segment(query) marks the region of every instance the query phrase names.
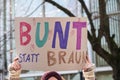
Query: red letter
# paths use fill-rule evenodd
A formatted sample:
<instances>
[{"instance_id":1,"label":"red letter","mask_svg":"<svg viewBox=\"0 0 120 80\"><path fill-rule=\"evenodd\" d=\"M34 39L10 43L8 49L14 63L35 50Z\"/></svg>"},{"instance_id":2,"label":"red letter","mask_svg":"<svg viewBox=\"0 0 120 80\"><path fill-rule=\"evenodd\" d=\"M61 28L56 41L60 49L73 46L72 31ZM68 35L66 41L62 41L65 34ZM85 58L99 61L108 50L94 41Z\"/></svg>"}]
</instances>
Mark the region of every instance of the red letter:
<instances>
[{"instance_id":1,"label":"red letter","mask_svg":"<svg viewBox=\"0 0 120 80\"><path fill-rule=\"evenodd\" d=\"M28 33L30 32L31 28L31 27L28 23L24 22L20 22L20 44L22 45L26 45L30 42L31 38L31 37ZM26 29L26 31L24 31L24 26ZM26 40L24 40L24 37L26 37Z\"/></svg>"}]
</instances>

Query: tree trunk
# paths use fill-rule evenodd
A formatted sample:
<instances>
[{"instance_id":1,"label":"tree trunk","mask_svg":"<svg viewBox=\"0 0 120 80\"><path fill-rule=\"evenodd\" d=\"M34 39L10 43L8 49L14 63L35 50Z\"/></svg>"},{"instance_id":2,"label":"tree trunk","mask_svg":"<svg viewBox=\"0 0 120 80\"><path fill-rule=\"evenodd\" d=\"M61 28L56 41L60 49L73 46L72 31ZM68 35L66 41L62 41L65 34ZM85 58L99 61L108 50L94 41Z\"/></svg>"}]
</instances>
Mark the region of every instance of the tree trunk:
<instances>
[{"instance_id":1,"label":"tree trunk","mask_svg":"<svg viewBox=\"0 0 120 80\"><path fill-rule=\"evenodd\" d=\"M113 67L113 76L114 80L120 80L120 67L118 66L119 67L116 66L115 70Z\"/></svg>"},{"instance_id":2,"label":"tree trunk","mask_svg":"<svg viewBox=\"0 0 120 80\"><path fill-rule=\"evenodd\" d=\"M112 61L113 74L113 79L116 80L120 80L120 61L119 56L113 58L115 59Z\"/></svg>"}]
</instances>

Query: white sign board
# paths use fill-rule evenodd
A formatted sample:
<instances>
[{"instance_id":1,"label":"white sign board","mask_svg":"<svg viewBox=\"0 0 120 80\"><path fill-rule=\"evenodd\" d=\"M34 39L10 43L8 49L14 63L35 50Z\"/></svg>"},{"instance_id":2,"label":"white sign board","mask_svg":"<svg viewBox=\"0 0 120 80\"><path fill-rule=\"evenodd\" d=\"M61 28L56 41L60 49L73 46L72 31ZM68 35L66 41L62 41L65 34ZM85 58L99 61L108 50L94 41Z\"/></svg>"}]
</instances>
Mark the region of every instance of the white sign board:
<instances>
[{"instance_id":1,"label":"white sign board","mask_svg":"<svg viewBox=\"0 0 120 80\"><path fill-rule=\"evenodd\" d=\"M22 69L27 70L43 70L41 71L56 70L58 71L63 70L61 71L68 70L80 70L82 66L83 66L85 62L84 59L84 55L86 55L87 51L87 22L86 18L80 18L73 17L69 18L15 18L15 33L16 49L16 53L18 53L19 59L20 64L21 62L22 68Z\"/></svg>"}]
</instances>

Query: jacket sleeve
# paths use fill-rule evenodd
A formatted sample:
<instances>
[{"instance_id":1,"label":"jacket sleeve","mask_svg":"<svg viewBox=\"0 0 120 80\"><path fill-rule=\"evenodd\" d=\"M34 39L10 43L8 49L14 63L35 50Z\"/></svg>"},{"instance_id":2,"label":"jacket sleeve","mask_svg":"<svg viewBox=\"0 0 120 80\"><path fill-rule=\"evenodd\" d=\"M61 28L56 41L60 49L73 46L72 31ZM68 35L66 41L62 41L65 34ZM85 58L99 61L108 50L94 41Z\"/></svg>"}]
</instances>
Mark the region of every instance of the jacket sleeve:
<instances>
[{"instance_id":1,"label":"jacket sleeve","mask_svg":"<svg viewBox=\"0 0 120 80\"><path fill-rule=\"evenodd\" d=\"M83 75L85 79L86 80L95 80L95 66L93 65L85 71L83 69Z\"/></svg>"},{"instance_id":2,"label":"jacket sleeve","mask_svg":"<svg viewBox=\"0 0 120 80\"><path fill-rule=\"evenodd\" d=\"M9 78L8 80L20 80L19 77L21 73L21 70L19 70L15 71L11 66L11 64L8 66Z\"/></svg>"}]
</instances>

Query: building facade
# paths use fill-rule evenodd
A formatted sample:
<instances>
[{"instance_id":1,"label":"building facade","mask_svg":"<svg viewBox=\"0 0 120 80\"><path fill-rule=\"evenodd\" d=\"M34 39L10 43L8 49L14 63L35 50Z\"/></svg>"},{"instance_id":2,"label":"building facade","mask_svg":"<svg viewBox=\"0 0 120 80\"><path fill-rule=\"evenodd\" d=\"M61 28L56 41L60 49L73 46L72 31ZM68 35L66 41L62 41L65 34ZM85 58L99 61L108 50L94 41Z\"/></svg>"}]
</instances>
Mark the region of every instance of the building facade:
<instances>
[{"instance_id":1,"label":"building facade","mask_svg":"<svg viewBox=\"0 0 120 80\"><path fill-rule=\"evenodd\" d=\"M119 19L120 21L120 0L106 0L106 11L109 17L110 31L110 33L111 37L114 33L115 34L115 38L114 39L116 43L120 46L120 31L119 33L120 28L119 23L120 25ZM109 68L109 65L101 58L93 52L94 53L93 56L93 60L96 65L96 79L99 80L113 80L112 77L112 70L110 66ZM99 1L100 0L90 0L90 10L93 15L93 19L94 17L98 17L98 18L97 18L93 20L95 27L96 31L97 29L96 33L96 35L99 28L100 23L99 19ZM107 44L104 38L104 36L101 41L102 47L106 50L108 51Z\"/></svg>"}]
</instances>

